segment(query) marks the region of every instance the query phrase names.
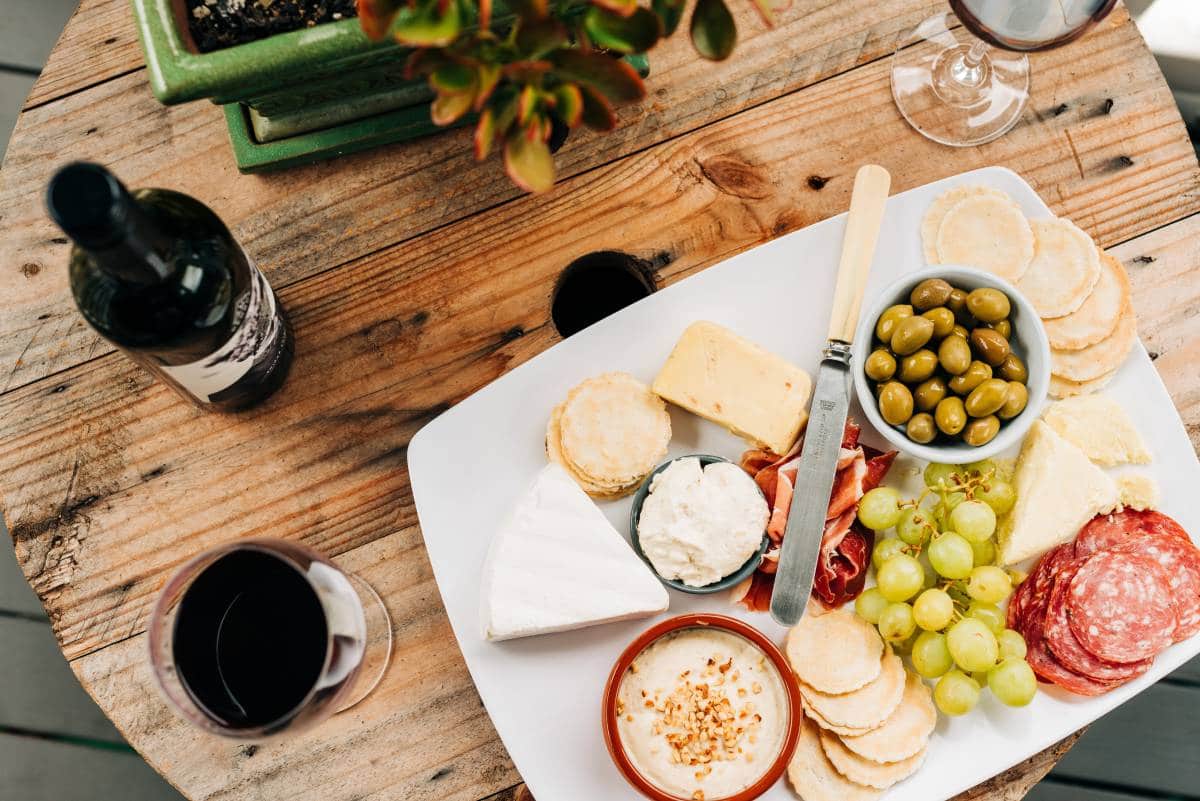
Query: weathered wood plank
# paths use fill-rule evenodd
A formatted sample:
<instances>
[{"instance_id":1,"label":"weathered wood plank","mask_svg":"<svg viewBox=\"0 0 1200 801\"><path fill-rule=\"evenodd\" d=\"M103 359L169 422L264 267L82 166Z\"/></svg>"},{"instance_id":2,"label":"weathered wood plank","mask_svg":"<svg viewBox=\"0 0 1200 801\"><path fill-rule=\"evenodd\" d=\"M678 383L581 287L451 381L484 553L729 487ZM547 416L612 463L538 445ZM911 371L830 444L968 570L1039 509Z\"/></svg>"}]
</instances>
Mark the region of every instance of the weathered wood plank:
<instances>
[{"instance_id":1,"label":"weathered wood plank","mask_svg":"<svg viewBox=\"0 0 1200 801\"><path fill-rule=\"evenodd\" d=\"M75 92L140 68L144 64L129 0L81 0L77 9L67 22L57 45L46 60L41 76L26 102L26 108L42 105L56 98ZM43 0L27 0L32 3Z\"/></svg>"},{"instance_id":2,"label":"weathered wood plank","mask_svg":"<svg viewBox=\"0 0 1200 801\"><path fill-rule=\"evenodd\" d=\"M4 688L0 693L0 726L44 733L63 734L83 738L121 743L122 739L102 712L82 689L58 647L50 627L42 622L11 618L0 618L0 677L4 677Z\"/></svg>"},{"instance_id":3,"label":"weathered wood plank","mask_svg":"<svg viewBox=\"0 0 1200 801\"><path fill-rule=\"evenodd\" d=\"M70 658L139 632L157 580L187 555L232 533L268 532L297 537L337 554L415 522L402 458L408 438L426 418L556 341L548 321L548 295L561 268L583 253L616 245L653 260L666 284L742 250L845 209L852 166L868 159L893 167L897 191L988 162L1017 166L1058 211L1069 214L1107 244L1200 206L1195 159L1151 61L1130 25L1097 30L1091 48L1075 47L1044 57L1042 69L1074 75L1071 88L1048 86L1034 108L1067 102L1073 110L1025 125L988 147L946 151L907 129L893 108L881 61L571 180L547 197L521 199L412 243L399 245L287 287L281 292L299 330L296 375L283 393L260 411L240 417L202 417L117 358L96 359L64 376L10 391L0 402L0 484L19 558L48 608ZM1110 88L1132 70L1147 77L1127 80L1128 90L1109 114L1096 114ZM252 464L257 483L253 498L242 492L241 472ZM814 174L830 179L819 191L805 181ZM1127 152L1135 163L1119 170L1111 165ZM188 447L180 448L173 431L187 431Z\"/></svg>"},{"instance_id":4,"label":"weathered wood plank","mask_svg":"<svg viewBox=\"0 0 1200 801\"><path fill-rule=\"evenodd\" d=\"M1051 778L1041 782L1032 789L1026 797L1027 801L1146 801L1147 796L1104 790L1098 790L1090 787L1086 789L1068 782L1054 779L1055 774L1051 772Z\"/></svg>"},{"instance_id":5,"label":"weathered wood plank","mask_svg":"<svg viewBox=\"0 0 1200 801\"><path fill-rule=\"evenodd\" d=\"M0 733L0 798L24 801L79 801L83 799L120 799L124 801L182 801L181 795L132 752L90 748L85 746L19 735Z\"/></svg>"},{"instance_id":6,"label":"weathered wood plank","mask_svg":"<svg viewBox=\"0 0 1200 801\"><path fill-rule=\"evenodd\" d=\"M1200 700L1200 691L1161 683L1149 688L1132 701L1119 707L1093 724L1078 747L1066 755L1054 770L1059 779L1073 778L1193 797L1200 784L1200 750L1194 746L1200 739L1200 717L1194 713ZM1136 730L1138 737L1129 736Z\"/></svg>"}]
</instances>

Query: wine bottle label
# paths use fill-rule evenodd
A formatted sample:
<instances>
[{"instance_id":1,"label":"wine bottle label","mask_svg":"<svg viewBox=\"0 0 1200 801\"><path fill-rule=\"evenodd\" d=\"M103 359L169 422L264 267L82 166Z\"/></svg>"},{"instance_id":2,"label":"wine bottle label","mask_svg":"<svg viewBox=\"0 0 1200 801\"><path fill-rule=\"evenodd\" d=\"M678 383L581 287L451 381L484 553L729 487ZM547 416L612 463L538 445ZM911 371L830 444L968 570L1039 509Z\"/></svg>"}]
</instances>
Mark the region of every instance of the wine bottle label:
<instances>
[{"instance_id":1,"label":"wine bottle label","mask_svg":"<svg viewBox=\"0 0 1200 801\"><path fill-rule=\"evenodd\" d=\"M236 301L234 319L241 320L225 344L203 359L180 365L158 365L158 369L188 392L204 403L220 402L237 393L229 391L251 372L269 374L277 362L287 333L273 292L262 273L247 256L251 274L250 286Z\"/></svg>"}]
</instances>

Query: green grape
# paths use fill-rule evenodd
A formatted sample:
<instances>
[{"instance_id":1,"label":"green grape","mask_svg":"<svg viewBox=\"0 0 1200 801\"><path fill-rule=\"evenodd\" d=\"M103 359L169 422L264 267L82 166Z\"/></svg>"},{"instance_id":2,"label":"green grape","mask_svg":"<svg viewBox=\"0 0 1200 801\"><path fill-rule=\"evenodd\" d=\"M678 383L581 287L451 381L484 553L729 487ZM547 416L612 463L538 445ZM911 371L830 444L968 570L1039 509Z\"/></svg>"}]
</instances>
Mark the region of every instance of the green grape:
<instances>
[{"instance_id":1,"label":"green grape","mask_svg":"<svg viewBox=\"0 0 1200 801\"><path fill-rule=\"evenodd\" d=\"M942 506L946 514L950 514L961 504L966 500L966 494L960 490L955 492L947 493L942 500ZM949 527L953 527L951 519L946 522L951 523Z\"/></svg>"},{"instance_id":2,"label":"green grape","mask_svg":"<svg viewBox=\"0 0 1200 801\"><path fill-rule=\"evenodd\" d=\"M933 489L938 489L940 485L948 488L954 484L953 476L960 470L957 466L944 464L930 463L926 468L923 475L924 481L927 486Z\"/></svg>"},{"instance_id":3,"label":"green grape","mask_svg":"<svg viewBox=\"0 0 1200 801\"><path fill-rule=\"evenodd\" d=\"M878 625L881 636L886 640L894 644L902 642L910 637L916 629L912 607L906 603L891 603L885 608L880 616Z\"/></svg>"},{"instance_id":4,"label":"green grape","mask_svg":"<svg viewBox=\"0 0 1200 801\"><path fill-rule=\"evenodd\" d=\"M922 590L936 587L938 580L937 572L933 570L931 566L927 564L927 556L925 556L922 566L924 571L924 578L922 586Z\"/></svg>"},{"instance_id":5,"label":"green grape","mask_svg":"<svg viewBox=\"0 0 1200 801\"><path fill-rule=\"evenodd\" d=\"M972 601L968 607L966 617L978 620L984 623L994 636L998 636L1006 628L1006 613L994 604L980 601Z\"/></svg>"},{"instance_id":6,"label":"green grape","mask_svg":"<svg viewBox=\"0 0 1200 801\"><path fill-rule=\"evenodd\" d=\"M996 464L990 459L981 460L969 463L963 466L963 472L969 477L994 475L996 468Z\"/></svg>"},{"instance_id":7,"label":"green grape","mask_svg":"<svg viewBox=\"0 0 1200 801\"><path fill-rule=\"evenodd\" d=\"M934 532L934 525L929 519L927 513L914 507L904 509L896 526L897 534L899 538L908 545L917 546L923 545Z\"/></svg>"},{"instance_id":8,"label":"green grape","mask_svg":"<svg viewBox=\"0 0 1200 801\"><path fill-rule=\"evenodd\" d=\"M971 617L967 617L954 624L947 632L947 644L952 657L957 665L964 670L973 672L990 670L995 664L998 656L998 645L992 630L981 620Z\"/></svg>"},{"instance_id":9,"label":"green grape","mask_svg":"<svg viewBox=\"0 0 1200 801\"><path fill-rule=\"evenodd\" d=\"M905 549L905 544L899 539L893 537L891 538L884 538L877 541L873 549L872 558L872 563L877 571L888 561L896 556L904 553Z\"/></svg>"},{"instance_id":10,"label":"green grape","mask_svg":"<svg viewBox=\"0 0 1200 801\"><path fill-rule=\"evenodd\" d=\"M960 535L952 531L946 531L932 539L927 550L932 567L943 577L951 579L965 579L971 572L974 562L974 555L969 542Z\"/></svg>"},{"instance_id":11,"label":"green grape","mask_svg":"<svg viewBox=\"0 0 1200 801\"><path fill-rule=\"evenodd\" d=\"M1020 707L1029 704L1037 692L1037 681L1034 673L1028 664L1022 658L1007 658L988 673L987 682L989 688L999 701L1009 706Z\"/></svg>"},{"instance_id":12,"label":"green grape","mask_svg":"<svg viewBox=\"0 0 1200 801\"><path fill-rule=\"evenodd\" d=\"M953 667L953 661L948 649L945 635L931 631L923 631L917 637L913 644L911 651L911 659L914 667L918 674L924 678L931 679L941 676Z\"/></svg>"},{"instance_id":13,"label":"green grape","mask_svg":"<svg viewBox=\"0 0 1200 801\"><path fill-rule=\"evenodd\" d=\"M973 672L969 674L972 680L976 682L981 688L987 686L988 675L988 671L980 671L978 672Z\"/></svg>"},{"instance_id":14,"label":"green grape","mask_svg":"<svg viewBox=\"0 0 1200 801\"><path fill-rule=\"evenodd\" d=\"M977 704L980 693L980 686L969 676L959 670L951 670L941 677L935 686L933 695L937 707L945 714L952 716L958 716L968 713Z\"/></svg>"},{"instance_id":15,"label":"green grape","mask_svg":"<svg viewBox=\"0 0 1200 801\"><path fill-rule=\"evenodd\" d=\"M1012 586L1008 575L1003 568L992 565L984 565L973 568L970 574L967 586L967 593L973 599L991 604L1000 603L1012 593Z\"/></svg>"},{"instance_id":16,"label":"green grape","mask_svg":"<svg viewBox=\"0 0 1200 801\"><path fill-rule=\"evenodd\" d=\"M964 501L954 508L949 519L951 528L969 541L974 542L982 542L992 537L996 528L996 516L992 508L981 500Z\"/></svg>"},{"instance_id":17,"label":"green grape","mask_svg":"<svg viewBox=\"0 0 1200 801\"><path fill-rule=\"evenodd\" d=\"M913 634L903 641L889 643L896 653L902 655L910 655L920 631L914 630Z\"/></svg>"},{"instance_id":18,"label":"green grape","mask_svg":"<svg viewBox=\"0 0 1200 801\"><path fill-rule=\"evenodd\" d=\"M1025 581L1028 577L1028 573L1012 568L1006 568L1005 571L1009 579L1011 585L1015 588Z\"/></svg>"},{"instance_id":19,"label":"green grape","mask_svg":"<svg viewBox=\"0 0 1200 801\"><path fill-rule=\"evenodd\" d=\"M858 615L872 625L878 624L880 615L889 602L875 586L861 593L855 601L855 609Z\"/></svg>"},{"instance_id":20,"label":"green grape","mask_svg":"<svg viewBox=\"0 0 1200 801\"><path fill-rule=\"evenodd\" d=\"M899 505L901 501L901 495L896 490L888 487L877 487L864 494L858 505L858 520L865 526L876 531L886 530L896 525L900 519L901 509Z\"/></svg>"},{"instance_id":21,"label":"green grape","mask_svg":"<svg viewBox=\"0 0 1200 801\"><path fill-rule=\"evenodd\" d=\"M994 563L996 554L995 544L993 540L989 539L979 543L973 542L970 543L974 557L974 564L976 567L984 565L989 565Z\"/></svg>"},{"instance_id":22,"label":"green grape","mask_svg":"<svg viewBox=\"0 0 1200 801\"><path fill-rule=\"evenodd\" d=\"M907 554L898 554L887 561L876 570L876 580L878 587L885 598L894 603L906 601L920 591L924 580L924 570L917 559Z\"/></svg>"},{"instance_id":23,"label":"green grape","mask_svg":"<svg viewBox=\"0 0 1200 801\"><path fill-rule=\"evenodd\" d=\"M923 629L930 631L940 631L948 626L952 621L954 614L954 603L949 594L940 589L925 589L917 598L913 605L915 622Z\"/></svg>"},{"instance_id":24,"label":"green grape","mask_svg":"<svg viewBox=\"0 0 1200 801\"><path fill-rule=\"evenodd\" d=\"M1003 515L1010 511L1016 502L1016 491L1012 484L1003 480L993 479L986 489L977 490L974 495L975 499L982 501L992 508L996 515Z\"/></svg>"},{"instance_id":25,"label":"green grape","mask_svg":"<svg viewBox=\"0 0 1200 801\"><path fill-rule=\"evenodd\" d=\"M1027 645L1022 635L1018 632L1014 630L1005 628L997 637L999 652L999 656L1002 660L1010 658L1024 659L1027 652Z\"/></svg>"}]
</instances>

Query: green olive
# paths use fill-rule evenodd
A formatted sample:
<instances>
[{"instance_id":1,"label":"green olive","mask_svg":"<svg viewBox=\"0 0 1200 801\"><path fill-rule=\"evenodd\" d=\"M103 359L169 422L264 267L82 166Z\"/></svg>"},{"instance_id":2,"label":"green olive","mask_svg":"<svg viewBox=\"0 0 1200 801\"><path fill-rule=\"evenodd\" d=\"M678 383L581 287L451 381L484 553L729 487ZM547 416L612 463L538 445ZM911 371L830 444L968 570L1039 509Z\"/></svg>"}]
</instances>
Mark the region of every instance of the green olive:
<instances>
[{"instance_id":1,"label":"green olive","mask_svg":"<svg viewBox=\"0 0 1200 801\"><path fill-rule=\"evenodd\" d=\"M934 418L929 413L920 413L912 416L906 425L906 433L909 439L919 444L926 444L932 441L937 433Z\"/></svg>"},{"instance_id":2,"label":"green olive","mask_svg":"<svg viewBox=\"0 0 1200 801\"><path fill-rule=\"evenodd\" d=\"M969 415L976 418L989 416L995 413L1005 404L1008 394L1008 383L1002 379L992 378L981 382L966 398L965 405L966 410Z\"/></svg>"},{"instance_id":3,"label":"green olive","mask_svg":"<svg viewBox=\"0 0 1200 801\"><path fill-rule=\"evenodd\" d=\"M991 441L999 431L1001 421L994 415L974 419L969 422L962 431L962 438L965 443L974 447L979 447Z\"/></svg>"},{"instance_id":4,"label":"green olive","mask_svg":"<svg viewBox=\"0 0 1200 801\"><path fill-rule=\"evenodd\" d=\"M938 349L938 359L943 370L951 376L957 376L966 371L972 360L972 354L971 349L966 339L959 336L951 335L942 340Z\"/></svg>"},{"instance_id":5,"label":"green olive","mask_svg":"<svg viewBox=\"0 0 1200 801\"><path fill-rule=\"evenodd\" d=\"M886 381L892 378L897 368L897 363L895 358L888 349L880 348L872 352L865 362L864 369L867 376L875 382Z\"/></svg>"},{"instance_id":6,"label":"green olive","mask_svg":"<svg viewBox=\"0 0 1200 801\"><path fill-rule=\"evenodd\" d=\"M890 342L896 326L901 319L913 316L913 308L908 305L895 305L890 307L881 314L877 322L875 332L879 340L885 343Z\"/></svg>"},{"instance_id":7,"label":"green olive","mask_svg":"<svg viewBox=\"0 0 1200 801\"><path fill-rule=\"evenodd\" d=\"M977 357L992 366L997 367L1007 358L1011 351L1008 341L997 332L987 328L976 328L971 335L970 342L972 349Z\"/></svg>"},{"instance_id":8,"label":"green olive","mask_svg":"<svg viewBox=\"0 0 1200 801\"><path fill-rule=\"evenodd\" d=\"M890 342L891 351L900 356L907 356L924 347L932 337L934 325L932 321L920 316L910 316L902 319L897 323Z\"/></svg>"},{"instance_id":9,"label":"green olive","mask_svg":"<svg viewBox=\"0 0 1200 801\"><path fill-rule=\"evenodd\" d=\"M933 376L917 386L913 392L915 406L919 411L926 412L933 410L948 393L948 388L944 379L940 376Z\"/></svg>"},{"instance_id":10,"label":"green olive","mask_svg":"<svg viewBox=\"0 0 1200 801\"><path fill-rule=\"evenodd\" d=\"M939 364L938 356L931 350L924 348L901 359L898 373L898 377L901 382L911 385L925 381L933 375Z\"/></svg>"},{"instance_id":11,"label":"green olive","mask_svg":"<svg viewBox=\"0 0 1200 801\"><path fill-rule=\"evenodd\" d=\"M903 425L909 420L913 412L913 398L909 389L903 384L897 381L889 381L883 385L878 401L880 414L888 424L895 426Z\"/></svg>"},{"instance_id":12,"label":"green olive","mask_svg":"<svg viewBox=\"0 0 1200 801\"><path fill-rule=\"evenodd\" d=\"M961 398L953 396L949 396L940 401L937 405L934 414L935 421L939 430L943 433L952 436L959 434L967 423L968 416Z\"/></svg>"},{"instance_id":13,"label":"green olive","mask_svg":"<svg viewBox=\"0 0 1200 801\"><path fill-rule=\"evenodd\" d=\"M951 333L955 325L955 318L953 312L943 305L923 312L921 316L934 322L933 338L940 340Z\"/></svg>"},{"instance_id":14,"label":"green olive","mask_svg":"<svg viewBox=\"0 0 1200 801\"><path fill-rule=\"evenodd\" d=\"M910 295L910 302L915 309L922 311L944 305L949 298L954 289L949 283L942 279L930 278L919 283L912 291Z\"/></svg>"},{"instance_id":15,"label":"green olive","mask_svg":"<svg viewBox=\"0 0 1200 801\"><path fill-rule=\"evenodd\" d=\"M984 326L993 330L994 330L1006 339L1011 339L1012 327L1010 320L1006 318L994 323L989 323Z\"/></svg>"},{"instance_id":16,"label":"green olive","mask_svg":"<svg viewBox=\"0 0 1200 801\"><path fill-rule=\"evenodd\" d=\"M1017 382L1024 384L1028 379L1028 371L1026 366L1022 359L1015 354L1010 352L1009 354L999 366L996 372L1005 380Z\"/></svg>"},{"instance_id":17,"label":"green olive","mask_svg":"<svg viewBox=\"0 0 1200 801\"><path fill-rule=\"evenodd\" d=\"M991 366L979 360L971 362L965 371L949 380L948 385L953 392L961 396L967 395L984 381L990 379L993 375Z\"/></svg>"},{"instance_id":18,"label":"green olive","mask_svg":"<svg viewBox=\"0 0 1200 801\"><path fill-rule=\"evenodd\" d=\"M965 304L967 293L963 290L955 287L952 291L945 304L951 311L957 315L965 308Z\"/></svg>"},{"instance_id":19,"label":"green olive","mask_svg":"<svg viewBox=\"0 0 1200 801\"><path fill-rule=\"evenodd\" d=\"M969 340L970 331L965 326L956 323L952 330L950 335L955 335L960 336L965 340Z\"/></svg>"},{"instance_id":20,"label":"green olive","mask_svg":"<svg viewBox=\"0 0 1200 801\"><path fill-rule=\"evenodd\" d=\"M989 287L981 287L970 292L966 299L966 306L969 312L978 320L985 323L995 323L1008 317L1011 310L1010 300L1001 290Z\"/></svg>"},{"instance_id":21,"label":"green olive","mask_svg":"<svg viewBox=\"0 0 1200 801\"><path fill-rule=\"evenodd\" d=\"M1025 408L1028 402L1028 391L1024 383L1009 381L1006 386L1006 398L1004 403L997 413L1002 420L1009 420L1020 414Z\"/></svg>"}]
</instances>

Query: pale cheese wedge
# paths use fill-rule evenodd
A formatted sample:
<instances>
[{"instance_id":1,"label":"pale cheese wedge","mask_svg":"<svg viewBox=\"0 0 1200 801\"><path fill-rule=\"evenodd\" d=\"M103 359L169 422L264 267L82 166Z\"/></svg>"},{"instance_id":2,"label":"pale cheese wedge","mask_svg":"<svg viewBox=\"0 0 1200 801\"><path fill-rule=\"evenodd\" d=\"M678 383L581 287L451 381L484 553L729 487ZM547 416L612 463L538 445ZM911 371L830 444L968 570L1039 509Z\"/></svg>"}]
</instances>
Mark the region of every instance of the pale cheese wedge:
<instances>
[{"instance_id":1,"label":"pale cheese wedge","mask_svg":"<svg viewBox=\"0 0 1200 801\"><path fill-rule=\"evenodd\" d=\"M755 344L712 322L699 321L686 328L652 385L653 392L670 402L725 427L735 434L779 454L784 454L791 448L807 419L807 407L811 392L811 379L805 371Z\"/></svg>"},{"instance_id":2,"label":"pale cheese wedge","mask_svg":"<svg viewBox=\"0 0 1200 801\"><path fill-rule=\"evenodd\" d=\"M1015 473L1016 503L999 530L1000 560L1002 564L1012 564L1040 554L1057 545L1073 540L1083 525L1098 513L1116 508L1120 501L1119 491L1113 479L1090 461L1085 453L1059 435L1045 422L1039 420L1034 422L1022 446Z\"/></svg>"},{"instance_id":3,"label":"pale cheese wedge","mask_svg":"<svg viewBox=\"0 0 1200 801\"><path fill-rule=\"evenodd\" d=\"M1152 461L1151 453L1122 406L1104 393L1072 397L1053 403L1043 416L1044 421L1059 434L1080 449L1093 461L1101 465L1110 466L1126 463L1146 464Z\"/></svg>"},{"instance_id":4,"label":"pale cheese wedge","mask_svg":"<svg viewBox=\"0 0 1200 801\"><path fill-rule=\"evenodd\" d=\"M668 609L669 598L665 588L598 508L560 466L552 463L543 468L492 540L483 570L481 593L481 620L485 639L496 641L569 630L608 622L648 616Z\"/></svg>"},{"instance_id":5,"label":"pale cheese wedge","mask_svg":"<svg viewBox=\"0 0 1200 801\"><path fill-rule=\"evenodd\" d=\"M1122 505L1140 511L1157 508L1160 496L1159 488L1153 478L1148 475L1139 473L1129 473L1118 476L1117 481Z\"/></svg>"}]
</instances>

